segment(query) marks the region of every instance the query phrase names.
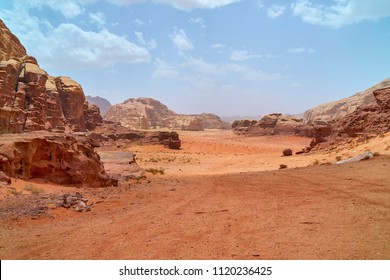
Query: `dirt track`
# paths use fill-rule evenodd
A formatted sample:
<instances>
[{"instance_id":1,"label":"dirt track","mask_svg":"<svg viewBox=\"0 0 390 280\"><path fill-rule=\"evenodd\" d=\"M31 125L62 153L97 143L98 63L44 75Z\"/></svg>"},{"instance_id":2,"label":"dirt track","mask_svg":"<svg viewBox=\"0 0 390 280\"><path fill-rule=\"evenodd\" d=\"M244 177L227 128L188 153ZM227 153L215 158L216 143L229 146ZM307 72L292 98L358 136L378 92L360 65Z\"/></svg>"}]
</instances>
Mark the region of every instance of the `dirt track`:
<instances>
[{"instance_id":1,"label":"dirt track","mask_svg":"<svg viewBox=\"0 0 390 280\"><path fill-rule=\"evenodd\" d=\"M37 219L23 217L2 219L0 223L0 259L390 259L390 156L383 155L366 161L342 165L326 164L311 165L315 161L321 163L333 163L335 154L352 154L368 147L375 147L382 154L388 153L389 136L359 146L305 156L280 157L281 147L300 148L310 140L302 138L240 138L231 136L215 139L217 133L208 134L183 134L183 149L179 151L165 150L158 146L141 146L128 148L137 151L140 167L165 167L165 175L147 175L147 179L131 182L129 186L95 190L81 190L58 188L41 184L46 192L81 191L94 205L92 212L76 213L67 209L57 208ZM284 170L276 170L281 162L290 167Z\"/></svg>"}]
</instances>

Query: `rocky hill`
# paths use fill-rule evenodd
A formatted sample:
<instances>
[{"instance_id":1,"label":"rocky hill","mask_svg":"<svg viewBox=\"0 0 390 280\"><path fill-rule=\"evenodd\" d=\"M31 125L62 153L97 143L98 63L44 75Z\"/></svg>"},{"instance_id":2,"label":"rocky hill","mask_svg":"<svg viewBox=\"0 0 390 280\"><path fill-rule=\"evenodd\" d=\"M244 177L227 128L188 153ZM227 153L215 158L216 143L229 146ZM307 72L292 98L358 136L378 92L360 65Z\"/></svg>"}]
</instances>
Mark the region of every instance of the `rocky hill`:
<instances>
[{"instance_id":1,"label":"rocky hill","mask_svg":"<svg viewBox=\"0 0 390 280\"><path fill-rule=\"evenodd\" d=\"M5 24L0 19L0 130L3 132L16 132L16 133L39 130L58 131L84 131L88 129L93 129L98 123L102 121L98 107L90 104L86 101L84 93L80 84L68 77L53 77L47 74L38 64L35 58L27 54L25 49L16 36L12 34Z\"/></svg>"},{"instance_id":2,"label":"rocky hill","mask_svg":"<svg viewBox=\"0 0 390 280\"><path fill-rule=\"evenodd\" d=\"M276 135L281 135L296 134L298 127L302 126L302 119L296 118L292 116L280 114L281 113L275 113L266 115L260 120L238 120L233 122L232 127L234 133L242 135L251 136Z\"/></svg>"},{"instance_id":3,"label":"rocky hill","mask_svg":"<svg viewBox=\"0 0 390 280\"><path fill-rule=\"evenodd\" d=\"M103 116L104 118L108 111L111 106L111 104L108 100L98 96L94 97L87 95L86 98L89 103L95 105L99 107L102 118Z\"/></svg>"},{"instance_id":4,"label":"rocky hill","mask_svg":"<svg viewBox=\"0 0 390 280\"><path fill-rule=\"evenodd\" d=\"M369 88L350 97L327 103L320 105L308 110L304 113L303 120L305 124L310 124L314 121L318 121L327 122L338 119L347 115L355 111L359 106L366 105L374 101L373 91L379 89L390 87L390 77L377 84Z\"/></svg>"},{"instance_id":5,"label":"rocky hill","mask_svg":"<svg viewBox=\"0 0 390 280\"><path fill-rule=\"evenodd\" d=\"M123 103L112 106L105 117L106 120L110 121L119 122L124 126L133 129L160 129L165 128L178 130L193 130L216 129L225 129L229 128L229 124L224 122L216 115L204 113L205 114L191 115L177 114L159 101L149 98L130 98Z\"/></svg>"}]
</instances>

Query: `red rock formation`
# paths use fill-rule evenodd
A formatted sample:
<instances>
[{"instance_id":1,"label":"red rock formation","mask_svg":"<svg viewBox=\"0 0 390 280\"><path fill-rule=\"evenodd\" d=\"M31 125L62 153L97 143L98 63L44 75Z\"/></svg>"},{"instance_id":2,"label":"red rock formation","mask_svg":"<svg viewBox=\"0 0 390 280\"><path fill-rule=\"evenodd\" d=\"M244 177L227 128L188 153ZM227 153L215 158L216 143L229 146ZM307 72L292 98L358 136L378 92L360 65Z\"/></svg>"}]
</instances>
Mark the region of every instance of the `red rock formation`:
<instances>
[{"instance_id":1,"label":"red rock formation","mask_svg":"<svg viewBox=\"0 0 390 280\"><path fill-rule=\"evenodd\" d=\"M123 103L111 106L105 117L105 120L110 121L118 122L122 125L131 129L157 129L166 128L176 130L191 130L197 127L199 130L206 129L226 129L230 126L221 120L218 116L206 113L194 115L177 114L168 108L168 107L157 100L150 98L130 98ZM195 121L199 123L191 123Z\"/></svg>"},{"instance_id":2,"label":"red rock formation","mask_svg":"<svg viewBox=\"0 0 390 280\"><path fill-rule=\"evenodd\" d=\"M369 104L360 107L352 113L343 118L340 119L335 122L330 138L350 137L354 137L362 133L378 133L390 131L390 87L382 89L376 90L373 93L375 101Z\"/></svg>"},{"instance_id":3,"label":"red rock formation","mask_svg":"<svg viewBox=\"0 0 390 280\"><path fill-rule=\"evenodd\" d=\"M75 137L70 135L49 133L45 132L31 132L33 133L15 134L7 134L1 136L0 156L0 171L13 178L19 178L27 180L34 178L42 178L54 183L61 184L73 184L86 187L103 187L111 184L111 180L106 173L98 155L94 150L94 144L91 139L84 137Z\"/></svg>"},{"instance_id":4,"label":"red rock formation","mask_svg":"<svg viewBox=\"0 0 390 280\"><path fill-rule=\"evenodd\" d=\"M84 105L85 125L86 129L90 130L94 130L96 127L97 126L102 124L103 123L103 119L100 113L100 110L98 106L96 105L92 105L86 102Z\"/></svg>"},{"instance_id":5,"label":"red rock formation","mask_svg":"<svg viewBox=\"0 0 390 280\"><path fill-rule=\"evenodd\" d=\"M85 97L82 88L78 83L67 77L61 77L55 78L51 77L43 70L39 66L35 58L27 55L24 48L19 41L0 20L0 131L16 133L39 130L53 130L64 131L67 126L70 130L83 131L86 129L86 118L89 118L89 122L95 120L100 121L96 118L91 118L88 110L88 106L84 107ZM89 123L88 126L93 128L94 124Z\"/></svg>"},{"instance_id":6,"label":"red rock formation","mask_svg":"<svg viewBox=\"0 0 390 280\"><path fill-rule=\"evenodd\" d=\"M302 126L302 120L298 119L288 116L276 113L264 116L261 120L257 121L251 121L247 120L239 121L235 121L232 126L233 130L236 134L243 134L249 136L277 135L282 135L295 134L297 127Z\"/></svg>"}]
</instances>

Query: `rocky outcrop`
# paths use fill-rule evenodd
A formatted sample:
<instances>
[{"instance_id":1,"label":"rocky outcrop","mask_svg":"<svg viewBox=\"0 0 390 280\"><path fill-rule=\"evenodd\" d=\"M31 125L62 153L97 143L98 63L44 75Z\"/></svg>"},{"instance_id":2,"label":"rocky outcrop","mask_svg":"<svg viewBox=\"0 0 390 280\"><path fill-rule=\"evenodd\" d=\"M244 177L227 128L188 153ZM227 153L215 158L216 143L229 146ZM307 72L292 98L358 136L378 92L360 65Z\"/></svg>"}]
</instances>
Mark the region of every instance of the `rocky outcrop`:
<instances>
[{"instance_id":1,"label":"rocky outcrop","mask_svg":"<svg viewBox=\"0 0 390 280\"><path fill-rule=\"evenodd\" d=\"M31 132L33 133L15 134L7 134L1 136L0 152L0 172L4 172L9 177L27 180L35 178L42 178L57 184L69 184L87 187L104 187L111 184L111 180L106 173L98 155L94 149L95 145L92 139L86 137L42 132Z\"/></svg>"},{"instance_id":2,"label":"rocky outcrop","mask_svg":"<svg viewBox=\"0 0 390 280\"><path fill-rule=\"evenodd\" d=\"M90 132L88 136L102 144L102 145L115 143L120 144L121 142L129 144L130 143L153 145L163 145L168 148L175 149L179 149L181 146L181 141L178 133L174 131L170 132L162 131L145 131L133 130L123 126L119 123L104 121L102 125L98 126L95 130Z\"/></svg>"},{"instance_id":3,"label":"rocky outcrop","mask_svg":"<svg viewBox=\"0 0 390 280\"><path fill-rule=\"evenodd\" d=\"M85 97L81 86L70 78L66 77L59 77L55 78L48 75L38 64L35 58L27 55L25 49L0 19L0 45L1 43L0 55L0 131L5 132L17 133L37 130L60 131L72 130L77 131L86 131L87 106L84 105L85 101Z\"/></svg>"},{"instance_id":4,"label":"rocky outcrop","mask_svg":"<svg viewBox=\"0 0 390 280\"><path fill-rule=\"evenodd\" d=\"M87 95L86 98L88 102L89 103L95 105L99 107L102 118L103 116L104 118L108 111L111 106L111 103L107 100L103 98L98 96L94 97Z\"/></svg>"},{"instance_id":5,"label":"rocky outcrop","mask_svg":"<svg viewBox=\"0 0 390 280\"><path fill-rule=\"evenodd\" d=\"M352 113L338 120L334 124L330 138L356 137L360 134L376 133L384 133L390 131L390 87L382 89L376 90L372 93L374 101L366 105L360 107Z\"/></svg>"},{"instance_id":6,"label":"rocky outcrop","mask_svg":"<svg viewBox=\"0 0 390 280\"><path fill-rule=\"evenodd\" d=\"M232 125L233 130L236 134L240 134L250 136L276 135L288 135L295 134L298 127L302 125L302 120L289 116L276 113L265 115L260 121L247 120L235 121Z\"/></svg>"},{"instance_id":7,"label":"rocky outcrop","mask_svg":"<svg viewBox=\"0 0 390 280\"><path fill-rule=\"evenodd\" d=\"M2 20L0 18L0 39L1 37L0 44L0 61L7 61L13 58L17 58L22 57L27 55L26 50L17 37L13 34L11 32L6 26Z\"/></svg>"},{"instance_id":8,"label":"rocky outcrop","mask_svg":"<svg viewBox=\"0 0 390 280\"><path fill-rule=\"evenodd\" d=\"M355 111L359 106L366 105L374 101L373 91L384 88L390 87L390 78L384 80L378 84L375 85L364 91L357 93L350 97L335 101L323 104L308 110L304 113L303 120L305 124L311 125L315 121L319 121L330 122L345 116Z\"/></svg>"},{"instance_id":9,"label":"rocky outcrop","mask_svg":"<svg viewBox=\"0 0 390 280\"><path fill-rule=\"evenodd\" d=\"M124 126L133 129L161 129L165 128L177 130L187 130L220 129L224 129L228 128L228 124L224 122L216 115L206 113L197 115L191 115L177 114L171 110L165 105L158 101L150 98L132 98L125 101L124 103L111 106L105 118L106 120L120 123Z\"/></svg>"},{"instance_id":10,"label":"rocky outcrop","mask_svg":"<svg viewBox=\"0 0 390 280\"><path fill-rule=\"evenodd\" d=\"M98 106L90 104L87 102L85 103L84 104L84 112L85 124L85 128L89 130L94 130L95 128L103 123L103 119L100 113L100 110Z\"/></svg>"}]
</instances>

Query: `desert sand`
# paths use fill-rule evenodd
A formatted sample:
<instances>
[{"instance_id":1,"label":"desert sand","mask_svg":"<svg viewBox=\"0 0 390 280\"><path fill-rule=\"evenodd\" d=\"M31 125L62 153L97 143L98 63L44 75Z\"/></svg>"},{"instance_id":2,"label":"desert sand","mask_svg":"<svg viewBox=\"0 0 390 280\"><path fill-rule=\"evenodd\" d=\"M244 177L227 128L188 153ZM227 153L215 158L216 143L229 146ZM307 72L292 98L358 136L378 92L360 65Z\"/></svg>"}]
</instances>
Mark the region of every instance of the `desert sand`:
<instances>
[{"instance_id":1,"label":"desert sand","mask_svg":"<svg viewBox=\"0 0 390 280\"><path fill-rule=\"evenodd\" d=\"M7 259L362 259L390 259L390 133L359 143L353 142L326 150L318 150L307 154L282 157L282 149L289 148L296 152L309 144L310 139L292 136L248 137L237 136L230 131L209 130L202 132L179 132L183 147L179 150L170 150L158 145L121 145L101 148L101 154L116 150L135 152L138 163L142 169L162 171L154 175L148 171L145 178L128 180L117 187L103 188L78 188L53 185L41 180L26 181L12 180L12 194L10 188L0 187L0 259ZM81 192L93 209L88 212L77 212L50 204L44 204L52 195ZM336 165L336 161L354 156L368 149L377 155L371 159L359 162ZM40 190L39 194L33 194L25 188L26 184ZM38 215L33 210L40 205L42 211ZM279 170L281 164L287 165L287 169Z\"/></svg>"}]
</instances>

